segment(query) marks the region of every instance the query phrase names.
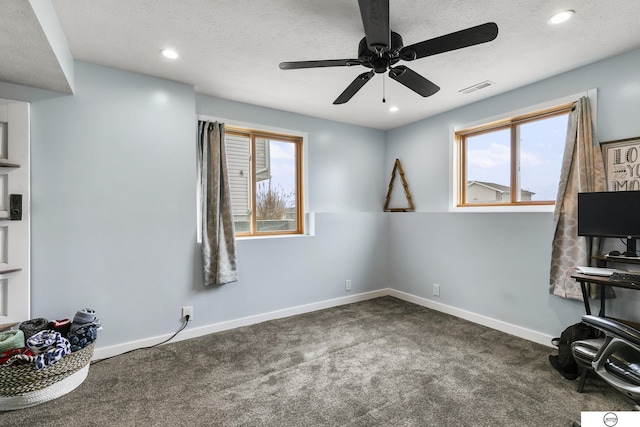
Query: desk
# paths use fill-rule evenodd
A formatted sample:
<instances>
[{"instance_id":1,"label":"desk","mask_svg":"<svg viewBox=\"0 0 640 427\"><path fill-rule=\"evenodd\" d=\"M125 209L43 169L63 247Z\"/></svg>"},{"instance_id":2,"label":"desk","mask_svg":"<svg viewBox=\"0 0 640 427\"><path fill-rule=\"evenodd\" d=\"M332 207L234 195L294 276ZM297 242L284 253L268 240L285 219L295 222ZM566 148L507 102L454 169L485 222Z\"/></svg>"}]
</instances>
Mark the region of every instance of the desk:
<instances>
[{"instance_id":1,"label":"desk","mask_svg":"<svg viewBox=\"0 0 640 427\"><path fill-rule=\"evenodd\" d=\"M589 301L589 294L587 288L587 283L597 284L599 288L600 302L600 308L599 317L605 317L605 287L609 286L629 289L640 290L640 286L630 283L611 281L607 276L601 276L587 275L578 273L574 273L570 276L580 283L586 314L591 314L591 311Z\"/></svg>"}]
</instances>

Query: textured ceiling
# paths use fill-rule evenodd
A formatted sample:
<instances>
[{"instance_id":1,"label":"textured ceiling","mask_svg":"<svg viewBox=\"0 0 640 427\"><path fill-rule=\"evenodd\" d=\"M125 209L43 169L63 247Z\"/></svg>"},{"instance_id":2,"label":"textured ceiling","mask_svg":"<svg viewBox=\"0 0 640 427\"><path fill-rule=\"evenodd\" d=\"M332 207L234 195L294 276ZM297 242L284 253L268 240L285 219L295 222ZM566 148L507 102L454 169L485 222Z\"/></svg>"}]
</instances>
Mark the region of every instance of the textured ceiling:
<instances>
[{"instance_id":1,"label":"textured ceiling","mask_svg":"<svg viewBox=\"0 0 640 427\"><path fill-rule=\"evenodd\" d=\"M71 93L71 88L45 33L29 2L24 0L3 0L0 4L0 50L2 57L0 64L0 81L56 91L66 93Z\"/></svg>"},{"instance_id":2,"label":"textured ceiling","mask_svg":"<svg viewBox=\"0 0 640 427\"><path fill-rule=\"evenodd\" d=\"M391 79L377 75L347 104L336 106L331 103L364 68L359 66L283 71L277 66L281 61L357 58L357 44L364 34L357 0L218 0L102 0L98 1L52 0L74 59L193 84L198 93L380 129L391 129L466 104L602 59L640 47L640 1L632 0L390 0L391 30L400 34L407 45L487 22L496 22L500 33L495 41L410 62L403 63L441 87L437 94L423 98ZM545 22L553 13L565 9L576 10L575 18L561 26L550 26ZM494 82L494 86L466 95L460 94L460 90L486 80ZM159 50L172 46L181 55L177 61L170 61L160 56ZM52 68L46 54L37 68L46 71ZM400 107L396 114L386 111L391 104ZM34 44L41 40L36 29L32 29ZM21 37L13 37L12 43L20 44ZM387 102L383 105L383 80ZM24 69L28 64L17 64Z\"/></svg>"}]
</instances>

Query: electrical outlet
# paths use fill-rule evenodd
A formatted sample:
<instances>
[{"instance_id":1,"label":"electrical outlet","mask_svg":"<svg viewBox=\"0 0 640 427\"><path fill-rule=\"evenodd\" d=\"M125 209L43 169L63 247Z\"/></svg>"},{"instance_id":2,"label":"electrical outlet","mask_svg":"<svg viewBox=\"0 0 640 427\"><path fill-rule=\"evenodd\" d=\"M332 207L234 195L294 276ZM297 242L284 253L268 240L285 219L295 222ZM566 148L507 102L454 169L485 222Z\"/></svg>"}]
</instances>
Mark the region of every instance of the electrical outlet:
<instances>
[{"instance_id":1,"label":"electrical outlet","mask_svg":"<svg viewBox=\"0 0 640 427\"><path fill-rule=\"evenodd\" d=\"M350 291L351 289L351 280L346 280L345 283L345 291Z\"/></svg>"},{"instance_id":2,"label":"electrical outlet","mask_svg":"<svg viewBox=\"0 0 640 427\"><path fill-rule=\"evenodd\" d=\"M193 307L191 306L185 306L187 307L182 307L182 320L186 320L186 316L189 316L189 321L193 320Z\"/></svg>"},{"instance_id":3,"label":"electrical outlet","mask_svg":"<svg viewBox=\"0 0 640 427\"><path fill-rule=\"evenodd\" d=\"M434 284L433 287L433 292L434 296L440 296L440 285L438 284Z\"/></svg>"}]
</instances>

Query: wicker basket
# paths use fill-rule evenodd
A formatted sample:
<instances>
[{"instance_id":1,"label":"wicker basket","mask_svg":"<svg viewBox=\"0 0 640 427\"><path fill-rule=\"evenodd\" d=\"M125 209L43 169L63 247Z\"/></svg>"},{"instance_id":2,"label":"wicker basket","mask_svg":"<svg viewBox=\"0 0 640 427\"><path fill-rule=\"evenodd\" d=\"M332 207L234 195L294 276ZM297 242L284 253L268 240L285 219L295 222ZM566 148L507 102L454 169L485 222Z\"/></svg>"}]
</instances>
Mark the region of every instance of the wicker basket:
<instances>
[{"instance_id":1,"label":"wicker basket","mask_svg":"<svg viewBox=\"0 0 640 427\"><path fill-rule=\"evenodd\" d=\"M18 409L39 404L66 394L80 385L87 375L90 361L93 354L94 345L92 342L89 346L65 356L58 362L48 367L41 369L37 369L34 364L27 364L19 366L0 366L0 411Z\"/></svg>"}]
</instances>

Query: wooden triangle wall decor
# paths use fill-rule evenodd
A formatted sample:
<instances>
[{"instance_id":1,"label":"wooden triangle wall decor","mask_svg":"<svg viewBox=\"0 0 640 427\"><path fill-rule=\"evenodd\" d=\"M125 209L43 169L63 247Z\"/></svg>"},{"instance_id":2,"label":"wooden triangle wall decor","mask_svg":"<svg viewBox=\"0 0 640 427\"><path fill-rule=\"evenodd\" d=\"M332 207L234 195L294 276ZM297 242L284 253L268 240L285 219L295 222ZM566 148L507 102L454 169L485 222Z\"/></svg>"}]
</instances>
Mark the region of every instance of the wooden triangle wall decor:
<instances>
[{"instance_id":1,"label":"wooden triangle wall decor","mask_svg":"<svg viewBox=\"0 0 640 427\"><path fill-rule=\"evenodd\" d=\"M384 207L384 211L389 212L410 212L415 211L408 185L404 175L404 171L400 162L399 159L396 159L392 173L388 189L386 196L386 199ZM389 204L394 182L396 176L396 172L399 172L402 182L404 189L405 195L409 206L406 208L389 208Z\"/></svg>"}]
</instances>

